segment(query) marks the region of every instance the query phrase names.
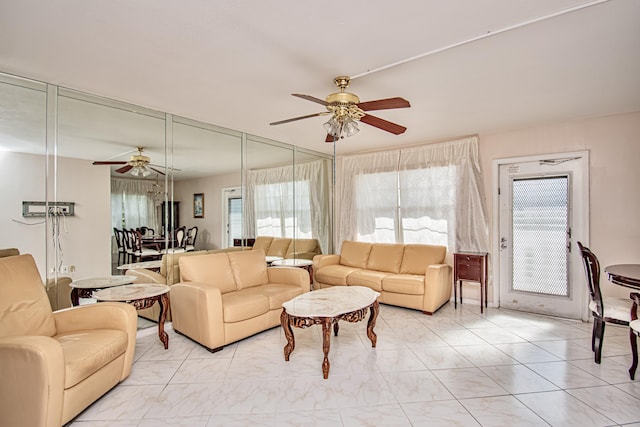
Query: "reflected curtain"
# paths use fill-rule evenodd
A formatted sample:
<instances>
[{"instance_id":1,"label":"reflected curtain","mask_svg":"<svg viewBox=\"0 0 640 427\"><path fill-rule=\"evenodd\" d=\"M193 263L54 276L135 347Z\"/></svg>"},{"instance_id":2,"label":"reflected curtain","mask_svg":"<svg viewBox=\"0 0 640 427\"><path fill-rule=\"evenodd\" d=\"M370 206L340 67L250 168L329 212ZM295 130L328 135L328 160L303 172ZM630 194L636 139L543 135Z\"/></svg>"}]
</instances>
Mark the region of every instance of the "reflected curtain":
<instances>
[{"instance_id":1,"label":"reflected curtain","mask_svg":"<svg viewBox=\"0 0 640 427\"><path fill-rule=\"evenodd\" d=\"M340 215L336 217L338 223L339 248L344 240L354 240L378 242L418 243L446 245L450 251L463 250L485 252L489 247L488 228L481 170L478 155L478 137L464 139L404 149L350 156L346 156L342 159L339 187Z\"/></svg>"},{"instance_id":2,"label":"reflected curtain","mask_svg":"<svg viewBox=\"0 0 640 427\"><path fill-rule=\"evenodd\" d=\"M117 178L111 178L111 200L112 226L120 229L125 228L129 229L144 226L152 228L157 232L160 232L154 192L154 181Z\"/></svg>"},{"instance_id":3,"label":"reflected curtain","mask_svg":"<svg viewBox=\"0 0 640 427\"><path fill-rule=\"evenodd\" d=\"M331 161L327 159L314 161L297 163L293 165L247 171L246 180L246 196L243 208L244 220L243 234L248 237L265 236L303 238L316 238L325 254L329 246L330 232L330 179Z\"/></svg>"}]
</instances>

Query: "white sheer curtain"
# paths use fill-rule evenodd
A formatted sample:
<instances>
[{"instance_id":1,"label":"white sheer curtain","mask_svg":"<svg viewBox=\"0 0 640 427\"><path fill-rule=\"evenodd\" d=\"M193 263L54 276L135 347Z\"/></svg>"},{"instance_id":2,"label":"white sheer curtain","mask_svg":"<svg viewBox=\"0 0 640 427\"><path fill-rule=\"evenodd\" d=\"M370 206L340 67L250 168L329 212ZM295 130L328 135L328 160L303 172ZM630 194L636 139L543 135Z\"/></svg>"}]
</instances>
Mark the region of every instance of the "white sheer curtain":
<instances>
[{"instance_id":1,"label":"white sheer curtain","mask_svg":"<svg viewBox=\"0 0 640 427\"><path fill-rule=\"evenodd\" d=\"M111 200L112 226L120 229L125 228L129 229L144 226L152 228L158 233L160 230L157 214L156 203L153 197L153 182L146 180L125 179L119 178L111 178Z\"/></svg>"},{"instance_id":2,"label":"white sheer curtain","mask_svg":"<svg viewBox=\"0 0 640 427\"><path fill-rule=\"evenodd\" d=\"M246 197L244 205L244 236L264 236L306 238L314 238L318 240L324 253L328 247L330 236L330 206L329 202L330 188L330 160L318 160L307 162L299 162L294 165L248 171L246 182Z\"/></svg>"},{"instance_id":3,"label":"white sheer curtain","mask_svg":"<svg viewBox=\"0 0 640 427\"><path fill-rule=\"evenodd\" d=\"M381 242L418 243L446 245L450 250L489 251L488 226L484 201L482 174L478 158L477 136L464 139L404 149L350 156L345 156L342 160L339 186L340 214L335 217L338 222L339 249L343 240L353 240Z\"/></svg>"}]
</instances>

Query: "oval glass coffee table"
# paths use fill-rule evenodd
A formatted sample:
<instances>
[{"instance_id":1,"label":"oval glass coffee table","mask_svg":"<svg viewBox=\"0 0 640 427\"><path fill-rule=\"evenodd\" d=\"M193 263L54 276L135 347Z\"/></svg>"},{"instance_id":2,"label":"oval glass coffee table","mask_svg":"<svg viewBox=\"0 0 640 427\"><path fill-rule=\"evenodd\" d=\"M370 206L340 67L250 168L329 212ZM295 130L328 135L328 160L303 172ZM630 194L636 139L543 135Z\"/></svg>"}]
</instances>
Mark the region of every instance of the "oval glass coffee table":
<instances>
[{"instance_id":1,"label":"oval glass coffee table","mask_svg":"<svg viewBox=\"0 0 640 427\"><path fill-rule=\"evenodd\" d=\"M287 341L284 350L285 361L289 361L289 358L295 347L295 340L291 326L303 328L318 324L322 324L324 357L322 365L322 370L324 379L328 378L330 366L328 355L330 347L330 331L333 324L334 335L338 335L339 328L338 321L343 320L350 322L357 322L364 319L369 310L370 315L367 327L367 335L372 343L372 347L376 347L377 335L373 332L379 310L379 304L377 299L380 294L367 287L355 286L335 286L305 293L283 304L283 308L281 316L281 322Z\"/></svg>"},{"instance_id":2,"label":"oval glass coffee table","mask_svg":"<svg viewBox=\"0 0 640 427\"><path fill-rule=\"evenodd\" d=\"M130 285L120 286L102 289L93 293L93 297L100 301L108 301L123 302L131 304L138 310L149 308L157 301L160 306L160 313L158 321L158 329L159 337L165 348L168 349L168 343L169 339L168 335L164 330L164 325L169 307L169 301L168 294L171 288L167 285L155 284L132 284Z\"/></svg>"},{"instance_id":3,"label":"oval glass coffee table","mask_svg":"<svg viewBox=\"0 0 640 427\"><path fill-rule=\"evenodd\" d=\"M137 278L133 276L113 275L111 276L97 277L74 280L70 283L71 291L71 301L73 306L79 305L79 298L91 298L94 291L101 289L133 283Z\"/></svg>"}]
</instances>

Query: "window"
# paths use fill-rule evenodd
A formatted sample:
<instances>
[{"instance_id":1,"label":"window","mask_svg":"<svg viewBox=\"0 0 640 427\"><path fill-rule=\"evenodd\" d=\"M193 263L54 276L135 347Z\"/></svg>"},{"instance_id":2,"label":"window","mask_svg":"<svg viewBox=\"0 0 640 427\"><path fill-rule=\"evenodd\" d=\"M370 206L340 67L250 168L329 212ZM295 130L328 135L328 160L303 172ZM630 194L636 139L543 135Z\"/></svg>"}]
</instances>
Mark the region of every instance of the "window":
<instances>
[{"instance_id":1,"label":"window","mask_svg":"<svg viewBox=\"0 0 640 427\"><path fill-rule=\"evenodd\" d=\"M362 174L357 176L356 187L357 200L356 204L358 224L357 241L385 243L424 243L448 246L448 234L455 220L451 215L454 196L451 183L455 181L455 167L436 167L401 171Z\"/></svg>"},{"instance_id":2,"label":"window","mask_svg":"<svg viewBox=\"0 0 640 427\"><path fill-rule=\"evenodd\" d=\"M296 181L271 184L257 185L254 197L255 220L257 236L311 238L311 228L309 190L309 181ZM295 207L294 204L294 190L295 192ZM294 237L294 230L298 230Z\"/></svg>"},{"instance_id":3,"label":"window","mask_svg":"<svg viewBox=\"0 0 640 427\"><path fill-rule=\"evenodd\" d=\"M444 245L451 251L461 250L483 252L488 250L488 229L482 189L482 177L477 154L477 137L404 149L344 156L341 160L338 182L338 207L340 212L336 217L338 232L338 248L344 240L390 243L414 243Z\"/></svg>"}]
</instances>

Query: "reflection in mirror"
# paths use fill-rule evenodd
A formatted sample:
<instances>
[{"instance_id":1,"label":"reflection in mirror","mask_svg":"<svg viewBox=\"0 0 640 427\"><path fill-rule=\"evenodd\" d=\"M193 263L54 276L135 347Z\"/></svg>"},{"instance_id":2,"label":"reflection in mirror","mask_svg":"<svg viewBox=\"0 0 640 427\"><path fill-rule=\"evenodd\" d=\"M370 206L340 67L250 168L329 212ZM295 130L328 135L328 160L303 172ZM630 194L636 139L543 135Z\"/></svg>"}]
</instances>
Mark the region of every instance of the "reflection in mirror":
<instances>
[{"instance_id":1,"label":"reflection in mirror","mask_svg":"<svg viewBox=\"0 0 640 427\"><path fill-rule=\"evenodd\" d=\"M310 260L317 253L326 252L329 248L330 235L329 206L329 182L330 161L294 147L252 136L248 136L246 146L246 167L244 171L244 184L245 192L243 237L260 239L258 246L265 245L268 256L287 258L305 258ZM266 239L273 238L270 244ZM283 242L282 238L291 239Z\"/></svg>"},{"instance_id":2,"label":"reflection in mirror","mask_svg":"<svg viewBox=\"0 0 640 427\"><path fill-rule=\"evenodd\" d=\"M174 164L180 165L180 171L175 171L172 175L174 180L173 199L178 204L179 216L179 226L183 226L187 231L192 230L192 237L187 244L193 246L192 250L217 249L232 246L229 242L229 234L234 235L234 229L227 228L227 219L221 203L228 203L223 198L225 194L240 197L242 159L241 133L182 118L175 117L173 125L173 154Z\"/></svg>"},{"instance_id":3,"label":"reflection in mirror","mask_svg":"<svg viewBox=\"0 0 640 427\"><path fill-rule=\"evenodd\" d=\"M19 249L21 253L29 253L33 255L43 280L48 276L46 258L46 233L45 216L24 217L22 209L24 201L45 202L46 162L46 85L6 75L0 75L0 181L2 185L2 208L0 212L1 221L3 225L0 240L0 249L13 247Z\"/></svg>"},{"instance_id":4,"label":"reflection in mirror","mask_svg":"<svg viewBox=\"0 0 640 427\"><path fill-rule=\"evenodd\" d=\"M58 199L76 203L76 216L67 220L64 238L61 239L65 265L75 265L75 277L94 277L117 273L117 264L134 261L133 257L119 253L115 230L128 230L144 227L158 229L159 220L157 208L160 202L153 197L153 191L157 176L162 176L165 170L164 117L162 113L136 108L130 105L91 96L70 90L60 89L58 99L58 125L57 152L58 156L57 183ZM137 147L144 148L141 154L151 159L142 171L127 164L134 156L141 155Z\"/></svg>"},{"instance_id":5,"label":"reflection in mirror","mask_svg":"<svg viewBox=\"0 0 640 427\"><path fill-rule=\"evenodd\" d=\"M292 257L311 256L313 251L331 252L331 157L278 142L136 106L55 86L0 74L0 163L3 183L20 182L20 187L2 191L6 208L1 211L9 230L3 234L2 246L18 246L21 251L33 253L43 276L66 274L79 278L121 274L117 266L132 259L119 252L113 229L137 229L165 237L151 244L162 254L176 246L174 231L182 227L198 230L192 249L218 249L237 245L251 246L249 239L264 236L295 239L285 255ZM49 222L28 226L11 220L29 221L21 216L22 200L74 203L74 215L47 216ZM317 247L305 249L299 246L302 240L318 242Z\"/></svg>"}]
</instances>

